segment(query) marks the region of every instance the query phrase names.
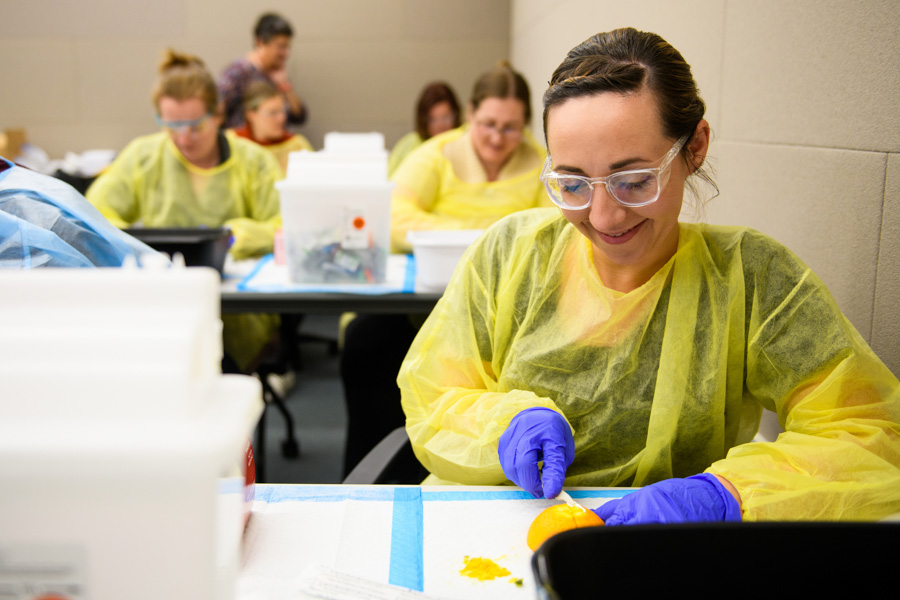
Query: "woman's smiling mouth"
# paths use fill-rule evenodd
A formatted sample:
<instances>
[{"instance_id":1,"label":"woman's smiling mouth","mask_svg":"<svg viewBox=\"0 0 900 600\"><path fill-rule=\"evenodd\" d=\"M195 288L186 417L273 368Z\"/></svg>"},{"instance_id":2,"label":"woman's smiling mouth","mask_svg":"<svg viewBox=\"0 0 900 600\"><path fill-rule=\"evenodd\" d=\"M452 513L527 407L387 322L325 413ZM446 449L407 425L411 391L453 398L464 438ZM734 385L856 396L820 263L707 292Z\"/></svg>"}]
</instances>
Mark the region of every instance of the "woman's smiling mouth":
<instances>
[{"instance_id":1,"label":"woman's smiling mouth","mask_svg":"<svg viewBox=\"0 0 900 600\"><path fill-rule=\"evenodd\" d=\"M609 234L598 231L600 238L605 242L609 244L622 244L633 238L640 230L643 224L646 223L646 219L631 228L620 233L614 234Z\"/></svg>"}]
</instances>

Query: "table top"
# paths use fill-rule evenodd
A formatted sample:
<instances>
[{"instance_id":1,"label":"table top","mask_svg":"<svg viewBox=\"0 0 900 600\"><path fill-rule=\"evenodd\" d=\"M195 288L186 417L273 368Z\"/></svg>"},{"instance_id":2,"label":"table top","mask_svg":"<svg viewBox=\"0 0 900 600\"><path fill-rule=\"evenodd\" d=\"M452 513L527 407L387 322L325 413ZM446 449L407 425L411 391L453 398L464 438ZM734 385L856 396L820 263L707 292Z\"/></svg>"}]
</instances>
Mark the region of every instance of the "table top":
<instances>
[{"instance_id":1,"label":"table top","mask_svg":"<svg viewBox=\"0 0 900 600\"><path fill-rule=\"evenodd\" d=\"M254 506L243 538L243 557L236 598L243 600L270 597L305 597L296 593L308 584L310 570L320 566L383 585L388 583L423 592L429 598L531 599L537 596L530 566L531 554L526 542L527 530L536 515L558 500L538 500L516 487L428 486L272 485L257 485ZM631 490L622 488L568 488L573 498L588 508L595 508L607 500L620 497ZM469 559L486 558L510 573L485 581L460 574Z\"/></svg>"},{"instance_id":2,"label":"table top","mask_svg":"<svg viewBox=\"0 0 900 600\"><path fill-rule=\"evenodd\" d=\"M244 313L250 312L261 313L298 314L310 313L323 314L340 314L346 312L356 312L386 314L429 314L442 295L438 293L397 293L374 295L363 295L333 292L276 292L228 291L221 292L221 310L223 314Z\"/></svg>"},{"instance_id":3,"label":"table top","mask_svg":"<svg viewBox=\"0 0 900 600\"><path fill-rule=\"evenodd\" d=\"M288 314L340 314L346 312L356 312L386 314L429 314L442 295L442 291L399 291L405 287L412 289L409 283L403 283L403 271L406 258L397 256L391 261L395 271L399 266L398 281L392 280L386 284L369 286L365 284L337 286L301 286L287 282L284 267L273 266L269 261L264 272L254 279L259 264L268 261L268 257L260 261L226 262L221 289L221 310L223 314L252 312Z\"/></svg>"}]
</instances>

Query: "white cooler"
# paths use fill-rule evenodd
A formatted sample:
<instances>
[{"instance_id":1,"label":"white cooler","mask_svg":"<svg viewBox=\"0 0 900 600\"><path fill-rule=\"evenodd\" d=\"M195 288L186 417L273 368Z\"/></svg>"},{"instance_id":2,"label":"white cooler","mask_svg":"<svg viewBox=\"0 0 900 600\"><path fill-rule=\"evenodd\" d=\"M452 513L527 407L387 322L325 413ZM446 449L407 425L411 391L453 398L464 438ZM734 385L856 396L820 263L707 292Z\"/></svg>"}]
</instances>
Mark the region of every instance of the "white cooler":
<instances>
[{"instance_id":1,"label":"white cooler","mask_svg":"<svg viewBox=\"0 0 900 600\"><path fill-rule=\"evenodd\" d=\"M54 269L0 272L0 477L0 597L35 598L54 593L69 599L233 599L246 506L242 467L246 445L263 408L259 383L250 377L221 375L220 275L211 268L152 269Z\"/></svg>"}]
</instances>

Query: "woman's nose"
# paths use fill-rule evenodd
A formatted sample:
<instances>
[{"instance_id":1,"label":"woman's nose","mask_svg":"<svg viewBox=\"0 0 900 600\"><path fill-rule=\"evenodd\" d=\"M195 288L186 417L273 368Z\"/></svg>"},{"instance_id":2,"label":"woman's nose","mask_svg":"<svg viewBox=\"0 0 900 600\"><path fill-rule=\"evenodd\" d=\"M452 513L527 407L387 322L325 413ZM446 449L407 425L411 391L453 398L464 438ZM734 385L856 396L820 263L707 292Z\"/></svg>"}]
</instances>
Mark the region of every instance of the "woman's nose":
<instances>
[{"instance_id":1,"label":"woman's nose","mask_svg":"<svg viewBox=\"0 0 900 600\"><path fill-rule=\"evenodd\" d=\"M599 185L594 187L590 209L589 219L591 223L596 229L601 231L606 230L625 221L627 217L627 209L617 202L609 193L605 185Z\"/></svg>"},{"instance_id":2,"label":"woman's nose","mask_svg":"<svg viewBox=\"0 0 900 600\"><path fill-rule=\"evenodd\" d=\"M190 129L186 128L182 128L174 132L174 141L178 143L184 143L190 140L192 136Z\"/></svg>"}]
</instances>

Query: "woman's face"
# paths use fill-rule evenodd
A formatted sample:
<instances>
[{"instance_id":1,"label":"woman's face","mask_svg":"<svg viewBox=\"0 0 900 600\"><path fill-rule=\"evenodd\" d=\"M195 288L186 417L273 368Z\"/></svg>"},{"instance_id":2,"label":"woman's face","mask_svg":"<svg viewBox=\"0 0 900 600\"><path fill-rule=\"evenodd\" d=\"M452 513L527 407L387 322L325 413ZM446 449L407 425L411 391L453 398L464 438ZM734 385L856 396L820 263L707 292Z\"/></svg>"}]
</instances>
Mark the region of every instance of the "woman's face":
<instances>
[{"instance_id":1,"label":"woman's face","mask_svg":"<svg viewBox=\"0 0 900 600\"><path fill-rule=\"evenodd\" d=\"M283 99L278 95L264 101L254 110L246 110L246 117L254 138L263 142L271 142L279 140L285 135L286 111Z\"/></svg>"},{"instance_id":2,"label":"woman's face","mask_svg":"<svg viewBox=\"0 0 900 600\"><path fill-rule=\"evenodd\" d=\"M626 95L610 92L567 100L549 110L547 125L548 148L555 172L594 178L625 170L656 167L676 141L664 135L654 96L647 91ZM592 242L594 263L605 284L626 292L643 284L675 254L678 241L678 218L682 207L684 180L690 172L679 155L671 164L669 178L657 201L646 206L634 208L622 206L610 196L604 183L594 184L591 206L580 210L562 210L563 215ZM708 139L708 125L702 120L689 148L701 160L705 156Z\"/></svg>"},{"instance_id":3,"label":"woman's face","mask_svg":"<svg viewBox=\"0 0 900 600\"><path fill-rule=\"evenodd\" d=\"M222 119L215 115L209 115L203 101L198 98L179 100L171 97L163 96L158 103L159 116L164 130L167 131L174 144L186 159L197 166L206 167L212 162L217 162L219 154L217 139L217 132Z\"/></svg>"},{"instance_id":4,"label":"woman's face","mask_svg":"<svg viewBox=\"0 0 900 600\"><path fill-rule=\"evenodd\" d=\"M525 106L521 100L513 98L487 98L481 102L477 109L472 110L470 105L469 119L471 123L471 137L474 148L479 158L487 170L499 170L509 159L521 141L525 124Z\"/></svg>"},{"instance_id":5,"label":"woman's face","mask_svg":"<svg viewBox=\"0 0 900 600\"><path fill-rule=\"evenodd\" d=\"M267 42L261 40L257 40L256 45L256 50L262 65L263 71L268 72L279 71L284 69L290 54L292 39L285 35L276 35Z\"/></svg>"},{"instance_id":6,"label":"woman's face","mask_svg":"<svg viewBox=\"0 0 900 600\"><path fill-rule=\"evenodd\" d=\"M437 135L453 128L456 120L456 115L449 102L443 101L434 105L429 109L427 117L427 129L429 137L433 137Z\"/></svg>"}]
</instances>

